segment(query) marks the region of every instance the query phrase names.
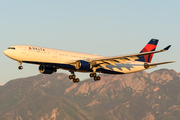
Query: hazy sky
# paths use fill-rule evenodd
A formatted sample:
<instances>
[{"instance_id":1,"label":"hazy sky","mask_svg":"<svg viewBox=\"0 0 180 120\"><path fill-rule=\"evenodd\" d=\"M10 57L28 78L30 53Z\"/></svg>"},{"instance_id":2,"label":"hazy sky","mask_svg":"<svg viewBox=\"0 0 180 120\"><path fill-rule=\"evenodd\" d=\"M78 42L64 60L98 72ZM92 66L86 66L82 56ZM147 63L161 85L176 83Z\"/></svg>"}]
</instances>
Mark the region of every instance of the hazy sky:
<instances>
[{"instance_id":1,"label":"hazy sky","mask_svg":"<svg viewBox=\"0 0 180 120\"><path fill-rule=\"evenodd\" d=\"M21 44L32 45L73 51L87 53L109 56L113 56L137 53L144 47L151 38L156 38L160 40L157 49L161 49L170 44L172 45L169 51L161 53L155 54L152 62L162 62L172 60L178 61L175 63L159 66L146 72L150 72L162 68L173 69L180 73L180 49L180 7L180 1L178 0L136 0L93 0L89 1L79 0L29 0L0 0L0 56L1 60L0 65L1 69L0 70L1 77L0 84L3 84L10 80L23 77L26 77L39 74L38 66L26 64L23 64L24 68L21 72L18 69L18 65L17 61L12 60L5 56L2 52L9 47L8 46ZM77 74L80 79L88 78L89 74ZM58 70L58 72L64 72L66 71Z\"/></svg>"}]
</instances>

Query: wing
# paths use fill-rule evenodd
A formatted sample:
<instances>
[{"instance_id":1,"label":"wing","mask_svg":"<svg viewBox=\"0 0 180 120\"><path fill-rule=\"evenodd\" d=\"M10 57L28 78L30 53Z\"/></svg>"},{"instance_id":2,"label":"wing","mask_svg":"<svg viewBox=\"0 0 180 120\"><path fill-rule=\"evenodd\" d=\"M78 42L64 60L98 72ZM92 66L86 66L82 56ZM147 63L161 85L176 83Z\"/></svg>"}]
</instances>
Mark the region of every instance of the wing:
<instances>
[{"instance_id":1,"label":"wing","mask_svg":"<svg viewBox=\"0 0 180 120\"><path fill-rule=\"evenodd\" d=\"M111 65L116 66L115 62L116 63L119 63L126 64L126 61L136 61L134 60L139 59L140 56L144 56L145 55L157 53L161 52L166 51L172 46L170 45L165 48L160 50L147 52L140 53L127 55L119 56L109 57L93 58L85 59L84 61L91 63L92 66L95 67L102 67L107 68L104 66L108 65ZM68 63L72 65L75 65L77 60L75 61L66 61L66 63Z\"/></svg>"}]
</instances>

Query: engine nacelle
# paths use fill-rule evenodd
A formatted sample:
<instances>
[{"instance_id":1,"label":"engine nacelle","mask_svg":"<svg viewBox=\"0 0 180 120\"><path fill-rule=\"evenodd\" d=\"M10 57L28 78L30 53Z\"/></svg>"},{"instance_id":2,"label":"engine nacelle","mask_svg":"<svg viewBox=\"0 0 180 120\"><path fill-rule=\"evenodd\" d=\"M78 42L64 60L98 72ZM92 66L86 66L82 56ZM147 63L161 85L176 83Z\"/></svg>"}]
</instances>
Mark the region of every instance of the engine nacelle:
<instances>
[{"instance_id":1,"label":"engine nacelle","mask_svg":"<svg viewBox=\"0 0 180 120\"><path fill-rule=\"evenodd\" d=\"M76 61L75 68L78 70L88 70L92 68L92 66L89 62L81 60L77 60L79 61Z\"/></svg>"},{"instance_id":2,"label":"engine nacelle","mask_svg":"<svg viewBox=\"0 0 180 120\"><path fill-rule=\"evenodd\" d=\"M148 63L144 63L144 68L146 68L146 69L150 67Z\"/></svg>"},{"instance_id":3,"label":"engine nacelle","mask_svg":"<svg viewBox=\"0 0 180 120\"><path fill-rule=\"evenodd\" d=\"M43 74L52 74L52 73L57 71L57 69L51 66L40 65L39 68L39 72Z\"/></svg>"}]
</instances>

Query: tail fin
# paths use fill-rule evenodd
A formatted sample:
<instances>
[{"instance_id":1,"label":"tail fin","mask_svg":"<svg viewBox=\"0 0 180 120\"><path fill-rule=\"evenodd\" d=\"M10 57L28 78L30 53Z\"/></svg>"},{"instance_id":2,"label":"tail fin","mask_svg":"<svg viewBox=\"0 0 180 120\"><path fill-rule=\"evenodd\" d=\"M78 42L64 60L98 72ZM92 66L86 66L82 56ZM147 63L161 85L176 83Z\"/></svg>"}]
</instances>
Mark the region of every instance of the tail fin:
<instances>
[{"instance_id":1,"label":"tail fin","mask_svg":"<svg viewBox=\"0 0 180 120\"><path fill-rule=\"evenodd\" d=\"M142 49L140 53L146 52L155 51L156 47L158 43L158 40L156 39L151 39L147 45ZM139 59L135 60L138 61L151 63L151 61L153 57L154 54L150 54L148 55L140 56Z\"/></svg>"}]
</instances>

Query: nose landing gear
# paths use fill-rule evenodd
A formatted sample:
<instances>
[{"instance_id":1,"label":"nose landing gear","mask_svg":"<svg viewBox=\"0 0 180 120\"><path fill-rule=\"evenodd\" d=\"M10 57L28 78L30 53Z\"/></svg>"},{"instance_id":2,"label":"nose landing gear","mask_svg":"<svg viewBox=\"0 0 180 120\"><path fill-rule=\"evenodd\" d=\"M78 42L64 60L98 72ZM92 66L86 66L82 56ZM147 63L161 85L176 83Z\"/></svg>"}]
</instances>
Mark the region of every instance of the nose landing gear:
<instances>
[{"instance_id":1,"label":"nose landing gear","mask_svg":"<svg viewBox=\"0 0 180 120\"><path fill-rule=\"evenodd\" d=\"M21 70L23 69L23 66L19 66L18 69Z\"/></svg>"},{"instance_id":2,"label":"nose landing gear","mask_svg":"<svg viewBox=\"0 0 180 120\"><path fill-rule=\"evenodd\" d=\"M21 61L18 61L18 64L21 65L17 68L20 70L24 69L23 68L22 63Z\"/></svg>"}]
</instances>

